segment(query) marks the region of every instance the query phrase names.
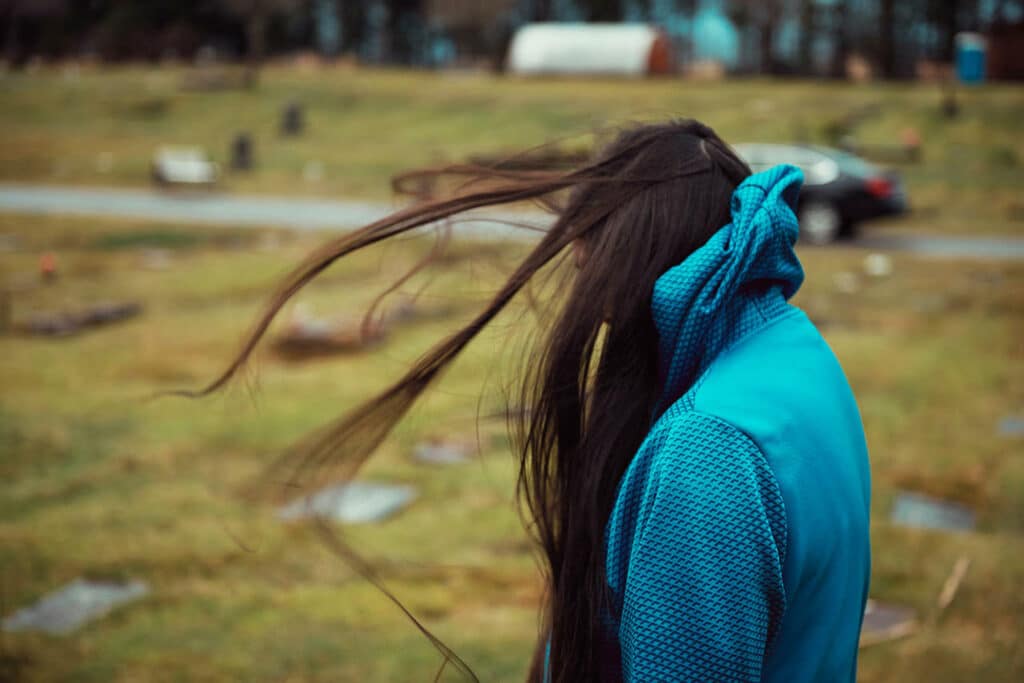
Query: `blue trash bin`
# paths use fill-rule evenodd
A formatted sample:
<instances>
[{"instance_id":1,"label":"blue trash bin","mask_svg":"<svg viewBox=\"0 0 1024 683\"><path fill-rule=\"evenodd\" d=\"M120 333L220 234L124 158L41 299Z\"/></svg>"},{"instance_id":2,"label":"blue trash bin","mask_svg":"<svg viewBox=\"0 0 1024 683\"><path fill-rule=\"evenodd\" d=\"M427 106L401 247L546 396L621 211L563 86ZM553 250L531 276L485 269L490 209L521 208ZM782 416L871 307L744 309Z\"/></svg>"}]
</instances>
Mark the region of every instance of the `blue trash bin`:
<instances>
[{"instance_id":1,"label":"blue trash bin","mask_svg":"<svg viewBox=\"0 0 1024 683\"><path fill-rule=\"evenodd\" d=\"M955 54L957 78L964 84L976 84L984 82L985 76L986 49L987 47L985 38L980 34L976 33L958 33L955 38Z\"/></svg>"}]
</instances>

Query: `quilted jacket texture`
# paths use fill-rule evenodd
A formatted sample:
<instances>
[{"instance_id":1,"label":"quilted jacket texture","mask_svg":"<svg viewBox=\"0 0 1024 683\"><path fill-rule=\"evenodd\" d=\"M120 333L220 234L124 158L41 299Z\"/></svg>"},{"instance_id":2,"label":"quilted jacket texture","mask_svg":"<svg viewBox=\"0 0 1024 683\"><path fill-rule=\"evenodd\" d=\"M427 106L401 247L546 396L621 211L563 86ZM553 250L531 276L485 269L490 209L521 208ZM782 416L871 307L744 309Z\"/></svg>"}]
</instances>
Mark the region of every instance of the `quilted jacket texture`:
<instances>
[{"instance_id":1,"label":"quilted jacket texture","mask_svg":"<svg viewBox=\"0 0 1024 683\"><path fill-rule=\"evenodd\" d=\"M698 250L657 280L651 306L659 335L663 398L656 421L623 477L607 528L606 576L616 603L610 620L609 659L627 681L854 681L857 645L870 574L869 523L870 476L866 444L858 409L842 368L805 313L787 303L803 281L803 271L793 248L799 230L794 211L803 175L795 167L780 166L747 178L732 195L731 221Z\"/></svg>"}]
</instances>

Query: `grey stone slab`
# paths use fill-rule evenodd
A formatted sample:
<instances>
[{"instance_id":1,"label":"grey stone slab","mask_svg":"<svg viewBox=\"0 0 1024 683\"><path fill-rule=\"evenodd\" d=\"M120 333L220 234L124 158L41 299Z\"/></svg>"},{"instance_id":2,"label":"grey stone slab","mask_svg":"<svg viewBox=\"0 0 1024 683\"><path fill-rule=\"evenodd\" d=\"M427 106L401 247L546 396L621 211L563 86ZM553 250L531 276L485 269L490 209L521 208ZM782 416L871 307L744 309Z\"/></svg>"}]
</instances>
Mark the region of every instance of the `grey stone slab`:
<instances>
[{"instance_id":1,"label":"grey stone slab","mask_svg":"<svg viewBox=\"0 0 1024 683\"><path fill-rule=\"evenodd\" d=\"M463 444L442 442L426 442L417 445L413 452L413 457L423 463L435 465L451 465L465 463L470 459L470 449Z\"/></svg>"},{"instance_id":2,"label":"grey stone slab","mask_svg":"<svg viewBox=\"0 0 1024 683\"><path fill-rule=\"evenodd\" d=\"M1012 416L1006 416L1000 421L998 430L1000 435L1006 437L1024 437L1024 417Z\"/></svg>"},{"instance_id":3,"label":"grey stone slab","mask_svg":"<svg viewBox=\"0 0 1024 683\"><path fill-rule=\"evenodd\" d=\"M8 253L18 251L21 247L21 241L17 235L4 233L6 234L0 234L0 253Z\"/></svg>"},{"instance_id":4,"label":"grey stone slab","mask_svg":"<svg viewBox=\"0 0 1024 683\"><path fill-rule=\"evenodd\" d=\"M862 646L910 635L917 628L916 613L912 608L900 605L881 603L874 600L868 600L865 610L860 639Z\"/></svg>"},{"instance_id":5,"label":"grey stone slab","mask_svg":"<svg viewBox=\"0 0 1024 683\"><path fill-rule=\"evenodd\" d=\"M77 579L62 588L44 597L35 604L20 610L5 618L2 623L4 631L39 631L59 635L71 633L87 623L102 618L117 607L141 598L149 593L148 585L140 580L126 583L100 582Z\"/></svg>"},{"instance_id":6,"label":"grey stone slab","mask_svg":"<svg viewBox=\"0 0 1024 683\"><path fill-rule=\"evenodd\" d=\"M864 259L864 270L867 275L878 278L886 277L892 274L893 270L893 265L891 257L883 253L871 253Z\"/></svg>"},{"instance_id":7,"label":"grey stone slab","mask_svg":"<svg viewBox=\"0 0 1024 683\"><path fill-rule=\"evenodd\" d=\"M171 185L196 186L210 186L217 182L219 175L219 168L217 164L210 160L203 149L195 147L184 147L178 148L168 147L158 150L152 164L152 175L154 180L159 183Z\"/></svg>"},{"instance_id":8,"label":"grey stone slab","mask_svg":"<svg viewBox=\"0 0 1024 683\"><path fill-rule=\"evenodd\" d=\"M345 523L363 523L381 521L392 516L409 505L417 496L417 490L410 486L377 484L358 482L352 482L329 487L309 496L297 500L279 509L277 515L280 520L291 521L315 517L324 517Z\"/></svg>"},{"instance_id":9,"label":"grey stone slab","mask_svg":"<svg viewBox=\"0 0 1024 683\"><path fill-rule=\"evenodd\" d=\"M899 492L896 498L891 517L892 523L913 527L953 531L971 531L975 526L975 513L968 507L958 503L946 501L917 493Z\"/></svg>"}]
</instances>

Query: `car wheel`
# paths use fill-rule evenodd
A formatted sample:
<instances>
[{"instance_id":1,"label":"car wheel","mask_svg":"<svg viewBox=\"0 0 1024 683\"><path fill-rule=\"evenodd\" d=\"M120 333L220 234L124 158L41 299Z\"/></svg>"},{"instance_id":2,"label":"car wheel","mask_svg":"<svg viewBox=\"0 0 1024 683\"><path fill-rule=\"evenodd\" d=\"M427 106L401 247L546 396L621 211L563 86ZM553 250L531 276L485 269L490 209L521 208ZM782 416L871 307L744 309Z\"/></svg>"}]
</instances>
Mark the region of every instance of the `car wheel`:
<instances>
[{"instance_id":1,"label":"car wheel","mask_svg":"<svg viewBox=\"0 0 1024 683\"><path fill-rule=\"evenodd\" d=\"M839 237L842 227L842 219L840 213L834 205L826 202L809 202L799 209L800 240L810 244L821 245L832 243Z\"/></svg>"}]
</instances>

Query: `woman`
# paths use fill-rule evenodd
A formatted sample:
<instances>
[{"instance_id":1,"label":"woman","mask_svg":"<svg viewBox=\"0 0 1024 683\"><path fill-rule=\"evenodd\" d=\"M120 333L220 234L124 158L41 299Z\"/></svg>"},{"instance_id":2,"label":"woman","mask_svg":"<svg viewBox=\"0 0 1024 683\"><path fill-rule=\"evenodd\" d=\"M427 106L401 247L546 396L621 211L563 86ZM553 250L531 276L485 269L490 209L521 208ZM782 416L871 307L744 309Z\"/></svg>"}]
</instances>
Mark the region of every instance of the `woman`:
<instances>
[{"instance_id":1,"label":"woman","mask_svg":"<svg viewBox=\"0 0 1024 683\"><path fill-rule=\"evenodd\" d=\"M795 209L802 174L786 165L756 175L707 127L691 120L627 129L590 163L568 173L487 171L487 184L465 184L455 197L418 204L322 247L284 281L233 365L205 391L215 390L241 368L282 304L330 264L351 251L469 209L525 200L551 201L569 191L555 221L481 314L422 358L398 383L300 447L284 464L303 468L336 462L351 476L417 398L472 339L545 266L570 253L575 256L558 314L523 383L524 414L518 427L519 488L546 564L546 619L531 666L531 681L851 681L855 677L857 642L869 579L869 470L864 436L855 400L838 363L808 317L787 303L804 277L793 248L797 235ZM453 167L450 174L481 174L486 169Z\"/></svg>"}]
</instances>

